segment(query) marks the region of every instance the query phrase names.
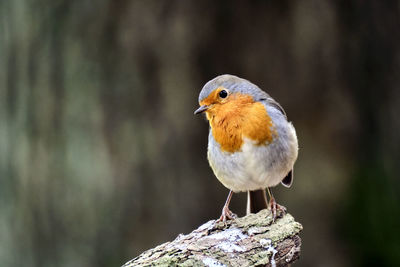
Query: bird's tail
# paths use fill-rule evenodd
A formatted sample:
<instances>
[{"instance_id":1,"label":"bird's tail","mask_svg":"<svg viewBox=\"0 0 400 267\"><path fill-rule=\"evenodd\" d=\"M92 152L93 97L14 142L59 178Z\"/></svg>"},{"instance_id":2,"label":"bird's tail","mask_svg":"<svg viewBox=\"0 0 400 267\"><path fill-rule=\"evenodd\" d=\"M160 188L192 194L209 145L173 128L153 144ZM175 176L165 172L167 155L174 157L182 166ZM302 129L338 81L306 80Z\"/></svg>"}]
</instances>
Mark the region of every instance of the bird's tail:
<instances>
[{"instance_id":1,"label":"bird's tail","mask_svg":"<svg viewBox=\"0 0 400 267\"><path fill-rule=\"evenodd\" d=\"M256 213L264 209L268 208L268 204L265 189L260 189L262 190L248 191L247 210L247 214L252 213Z\"/></svg>"}]
</instances>

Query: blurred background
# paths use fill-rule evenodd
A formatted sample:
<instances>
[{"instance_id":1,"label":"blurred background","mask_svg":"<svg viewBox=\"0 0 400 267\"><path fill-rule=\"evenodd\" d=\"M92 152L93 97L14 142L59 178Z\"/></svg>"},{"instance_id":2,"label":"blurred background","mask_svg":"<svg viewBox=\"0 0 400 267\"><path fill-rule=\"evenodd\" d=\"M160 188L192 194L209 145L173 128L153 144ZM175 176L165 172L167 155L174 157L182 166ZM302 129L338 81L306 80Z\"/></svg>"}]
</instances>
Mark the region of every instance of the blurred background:
<instances>
[{"instance_id":1,"label":"blurred background","mask_svg":"<svg viewBox=\"0 0 400 267\"><path fill-rule=\"evenodd\" d=\"M220 74L229 73L248 79L261 87L282 104L297 130L300 147L293 187L289 189L278 186L274 191L276 197L303 226L301 258L295 266L396 266L400 259L400 182L398 178L400 154L400 21L400 1L337 1L315 0L291 1L226 1L36 0L0 1L0 266L119 266L145 250L172 239L180 233L187 233L207 221L218 217L228 192L213 175L206 158L208 124L203 116L194 116L198 95L204 83ZM234 194L232 210L241 215L245 214L246 194Z\"/></svg>"}]
</instances>

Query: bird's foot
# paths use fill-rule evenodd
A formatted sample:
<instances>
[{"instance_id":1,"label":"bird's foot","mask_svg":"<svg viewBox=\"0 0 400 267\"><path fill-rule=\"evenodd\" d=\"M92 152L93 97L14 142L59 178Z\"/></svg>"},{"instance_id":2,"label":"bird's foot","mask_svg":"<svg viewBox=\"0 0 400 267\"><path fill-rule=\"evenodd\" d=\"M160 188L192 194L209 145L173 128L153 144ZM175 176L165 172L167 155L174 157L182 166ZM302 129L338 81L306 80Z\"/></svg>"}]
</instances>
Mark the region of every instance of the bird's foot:
<instances>
[{"instance_id":1,"label":"bird's foot","mask_svg":"<svg viewBox=\"0 0 400 267\"><path fill-rule=\"evenodd\" d=\"M269 203L269 207L272 213L273 218L273 222L275 222L277 215L277 211L279 211L283 214L286 214L286 208L283 206L278 204L273 196L272 198L271 196Z\"/></svg>"},{"instance_id":2,"label":"bird's foot","mask_svg":"<svg viewBox=\"0 0 400 267\"><path fill-rule=\"evenodd\" d=\"M230 211L228 206L224 206L222 210L222 213L220 217L216 222L221 222L226 223L227 220L232 220L238 217L237 216L237 215L231 211Z\"/></svg>"}]
</instances>

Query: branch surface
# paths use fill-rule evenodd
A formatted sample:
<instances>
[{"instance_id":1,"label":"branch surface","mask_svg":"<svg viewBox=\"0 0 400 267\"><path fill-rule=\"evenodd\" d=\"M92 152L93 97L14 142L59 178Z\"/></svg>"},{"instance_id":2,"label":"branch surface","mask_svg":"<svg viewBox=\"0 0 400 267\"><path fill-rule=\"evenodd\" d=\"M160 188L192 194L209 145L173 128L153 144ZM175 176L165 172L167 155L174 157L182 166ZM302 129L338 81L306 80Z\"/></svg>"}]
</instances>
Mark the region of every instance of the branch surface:
<instances>
[{"instance_id":1,"label":"branch surface","mask_svg":"<svg viewBox=\"0 0 400 267\"><path fill-rule=\"evenodd\" d=\"M180 234L175 240L160 245L144 252L135 258L126 263L123 267L156 265L161 266L241 266L285 266L293 262L299 258L301 242L299 233L302 229L302 225L294 220L290 214L281 214L273 223L271 214L269 210L263 210L258 213L227 221L226 224L212 220L202 225L197 229L186 235Z\"/></svg>"}]
</instances>

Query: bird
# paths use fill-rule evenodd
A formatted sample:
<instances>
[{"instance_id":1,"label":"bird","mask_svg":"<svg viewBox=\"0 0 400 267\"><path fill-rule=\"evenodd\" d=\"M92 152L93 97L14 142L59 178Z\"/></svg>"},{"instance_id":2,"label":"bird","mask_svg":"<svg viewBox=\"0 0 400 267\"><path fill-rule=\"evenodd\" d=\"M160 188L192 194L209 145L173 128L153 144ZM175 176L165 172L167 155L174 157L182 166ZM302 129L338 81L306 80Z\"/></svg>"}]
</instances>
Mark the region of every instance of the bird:
<instances>
[{"instance_id":1,"label":"bird","mask_svg":"<svg viewBox=\"0 0 400 267\"><path fill-rule=\"evenodd\" d=\"M274 222L277 216L277 211L286 212L286 208L277 203L270 189L280 183L286 187L290 187L293 182L293 168L298 156L298 141L295 129L292 123L288 121L287 116L282 106L263 90L248 80L229 74L225 74L216 77L205 84L201 90L198 98L199 108L195 110L194 114L205 113L210 126L208 138L207 157L214 174L223 185L230 190L218 221L233 220L238 216L230 210L229 206L233 193L247 192L247 214L255 213L266 208L270 209ZM266 190L269 196L267 201Z\"/></svg>"}]
</instances>

